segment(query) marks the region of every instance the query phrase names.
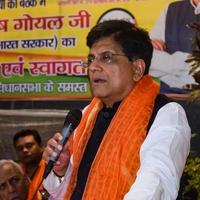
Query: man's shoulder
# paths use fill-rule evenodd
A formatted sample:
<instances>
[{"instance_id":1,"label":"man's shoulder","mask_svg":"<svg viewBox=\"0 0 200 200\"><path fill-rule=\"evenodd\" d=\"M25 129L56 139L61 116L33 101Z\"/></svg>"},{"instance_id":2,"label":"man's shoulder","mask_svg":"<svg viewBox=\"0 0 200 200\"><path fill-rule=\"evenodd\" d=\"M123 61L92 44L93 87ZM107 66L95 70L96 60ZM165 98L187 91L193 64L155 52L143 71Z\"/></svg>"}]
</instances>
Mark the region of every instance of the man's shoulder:
<instances>
[{"instance_id":1,"label":"man's shoulder","mask_svg":"<svg viewBox=\"0 0 200 200\"><path fill-rule=\"evenodd\" d=\"M149 122L147 130L149 130L157 114L160 109L161 108L167 104L173 101L166 96L167 95L162 94L158 94L155 100L153 111L150 119Z\"/></svg>"},{"instance_id":2,"label":"man's shoulder","mask_svg":"<svg viewBox=\"0 0 200 200\"><path fill-rule=\"evenodd\" d=\"M176 7L181 7L187 5L191 5L190 1L188 0L181 0L177 1L170 3L168 9Z\"/></svg>"}]
</instances>

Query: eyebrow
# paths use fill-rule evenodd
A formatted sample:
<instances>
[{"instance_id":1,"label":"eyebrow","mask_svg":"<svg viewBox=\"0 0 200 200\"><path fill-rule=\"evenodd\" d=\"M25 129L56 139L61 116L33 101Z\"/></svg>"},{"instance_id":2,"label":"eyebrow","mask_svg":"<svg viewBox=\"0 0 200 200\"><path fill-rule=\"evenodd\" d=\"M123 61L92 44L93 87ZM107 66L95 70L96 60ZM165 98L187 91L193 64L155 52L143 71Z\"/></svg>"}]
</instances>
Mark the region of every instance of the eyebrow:
<instances>
[{"instance_id":1,"label":"eyebrow","mask_svg":"<svg viewBox=\"0 0 200 200\"><path fill-rule=\"evenodd\" d=\"M23 144L19 144L19 146L22 146L26 144L34 144L36 142L31 141L30 142L26 142Z\"/></svg>"},{"instance_id":2,"label":"eyebrow","mask_svg":"<svg viewBox=\"0 0 200 200\"><path fill-rule=\"evenodd\" d=\"M8 181L12 180L14 178L19 178L20 180L21 176L19 175L14 175L10 177L5 180L6 181L0 182L0 185L6 183Z\"/></svg>"}]
</instances>

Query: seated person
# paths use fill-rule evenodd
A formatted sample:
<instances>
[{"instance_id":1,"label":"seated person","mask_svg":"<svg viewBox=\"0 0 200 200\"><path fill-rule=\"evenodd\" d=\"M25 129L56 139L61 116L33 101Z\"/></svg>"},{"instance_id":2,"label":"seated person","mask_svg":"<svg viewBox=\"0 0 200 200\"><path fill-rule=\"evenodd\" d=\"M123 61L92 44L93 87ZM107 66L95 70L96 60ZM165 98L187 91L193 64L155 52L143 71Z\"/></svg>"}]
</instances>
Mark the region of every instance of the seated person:
<instances>
[{"instance_id":1,"label":"seated person","mask_svg":"<svg viewBox=\"0 0 200 200\"><path fill-rule=\"evenodd\" d=\"M33 179L34 175L38 168L38 166L42 157L43 150L42 145L42 141L40 136L37 130L31 129L23 129L15 134L13 138L13 142L18 158L18 160L20 164L24 170L26 174L31 178L29 179Z\"/></svg>"},{"instance_id":2,"label":"seated person","mask_svg":"<svg viewBox=\"0 0 200 200\"><path fill-rule=\"evenodd\" d=\"M25 174L20 165L11 160L0 160L0 200L11 200L15 199L20 200L27 200L28 196L28 191L30 182L28 177Z\"/></svg>"},{"instance_id":3,"label":"seated person","mask_svg":"<svg viewBox=\"0 0 200 200\"><path fill-rule=\"evenodd\" d=\"M150 74L154 76L159 78L165 84L161 85L161 91L168 93L172 92L177 93L186 93L189 91L185 90L187 84L195 84L195 80L190 72L191 66L184 61L187 60L188 56L193 50L193 42L195 38L196 32L195 28L191 28L192 24L197 22L200 18L200 0L185 0L173 2L165 8L153 29L151 30L150 35L154 47L154 51L152 61L150 68Z\"/></svg>"},{"instance_id":4,"label":"seated person","mask_svg":"<svg viewBox=\"0 0 200 200\"><path fill-rule=\"evenodd\" d=\"M32 185L32 194L34 195L35 191L36 191L40 184L40 182L38 178L39 177L43 174L44 166L45 163L41 161L43 151L42 142L41 138L37 130L31 129L23 129L15 134L13 138L13 143L18 157L18 161L19 163L22 167L26 175L28 175L31 181ZM40 187L40 192L41 190L42 194L47 195L42 185Z\"/></svg>"}]
</instances>

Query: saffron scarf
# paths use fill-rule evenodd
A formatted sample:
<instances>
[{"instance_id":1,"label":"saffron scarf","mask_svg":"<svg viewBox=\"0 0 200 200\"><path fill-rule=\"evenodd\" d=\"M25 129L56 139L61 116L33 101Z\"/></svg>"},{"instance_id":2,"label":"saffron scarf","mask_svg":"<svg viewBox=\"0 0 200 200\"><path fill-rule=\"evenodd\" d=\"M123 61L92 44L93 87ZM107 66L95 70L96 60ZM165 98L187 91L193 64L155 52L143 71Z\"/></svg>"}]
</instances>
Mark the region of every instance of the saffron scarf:
<instances>
[{"instance_id":1,"label":"saffron scarf","mask_svg":"<svg viewBox=\"0 0 200 200\"><path fill-rule=\"evenodd\" d=\"M46 166L46 162L43 160L41 160L39 164L39 167L36 173L30 183L29 188L28 196L27 200L38 200L42 200L42 197L39 191L37 193L36 190L43 189L43 187L41 183L42 177ZM34 195L34 199L33 198Z\"/></svg>"},{"instance_id":2,"label":"saffron scarf","mask_svg":"<svg viewBox=\"0 0 200 200\"><path fill-rule=\"evenodd\" d=\"M91 166L84 192L82 199L85 200L119 200L123 199L124 195L128 192L136 177L137 172L140 166L140 159L139 154L141 145L146 137L148 124L153 110L155 100L159 91L159 85L148 75L146 75L136 84L131 92L122 101L106 132ZM64 200L69 200L75 187L78 169L86 146L92 132L97 116L103 105L100 99L94 98L86 110L78 127L73 136L72 153L72 165L73 167L72 172L66 192L64 196Z\"/></svg>"}]
</instances>

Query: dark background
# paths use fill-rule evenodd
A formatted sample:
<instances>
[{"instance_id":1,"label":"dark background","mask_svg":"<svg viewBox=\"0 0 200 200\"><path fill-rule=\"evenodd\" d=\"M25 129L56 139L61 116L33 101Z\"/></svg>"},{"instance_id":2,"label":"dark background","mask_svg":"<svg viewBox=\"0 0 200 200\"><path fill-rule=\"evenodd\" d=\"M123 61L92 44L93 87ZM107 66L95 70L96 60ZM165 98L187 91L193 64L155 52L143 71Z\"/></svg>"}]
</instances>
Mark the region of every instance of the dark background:
<instances>
[{"instance_id":1,"label":"dark background","mask_svg":"<svg viewBox=\"0 0 200 200\"><path fill-rule=\"evenodd\" d=\"M46 141L56 132L62 130L64 120L69 110L76 109L81 109L85 107L90 101L54 101L50 101L0 101L0 159L16 159L16 157L12 142L13 135L20 130L25 128L34 129L38 130L42 138L44 146L46 145ZM187 100L177 100L184 108L186 112L190 126L191 126L192 132L191 151L196 153L196 154L200 155L200 100L191 102Z\"/></svg>"},{"instance_id":2,"label":"dark background","mask_svg":"<svg viewBox=\"0 0 200 200\"><path fill-rule=\"evenodd\" d=\"M0 101L0 159L16 159L16 155L13 146L13 135L22 129L36 129L40 133L43 142L43 146L45 146L48 139L56 132L61 132L65 118L69 110L74 109L81 109L87 105L90 101L29 101Z\"/></svg>"}]
</instances>

